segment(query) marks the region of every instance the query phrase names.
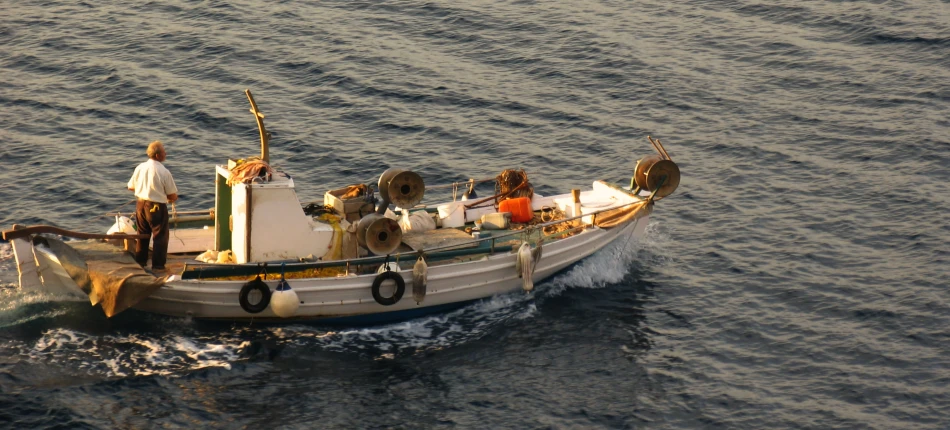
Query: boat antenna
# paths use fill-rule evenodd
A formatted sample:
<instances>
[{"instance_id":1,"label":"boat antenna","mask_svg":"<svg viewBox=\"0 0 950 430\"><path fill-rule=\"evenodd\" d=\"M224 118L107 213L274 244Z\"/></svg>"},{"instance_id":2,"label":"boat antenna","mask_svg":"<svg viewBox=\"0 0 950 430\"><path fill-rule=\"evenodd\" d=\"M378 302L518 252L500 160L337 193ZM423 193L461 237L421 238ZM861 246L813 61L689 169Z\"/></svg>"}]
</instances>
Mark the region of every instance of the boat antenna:
<instances>
[{"instance_id":1,"label":"boat antenna","mask_svg":"<svg viewBox=\"0 0 950 430\"><path fill-rule=\"evenodd\" d=\"M268 145L270 136L270 133L266 131L263 121L265 115L259 111L251 93L249 89L246 89L245 92L251 106L250 112L254 114L259 131L261 142L261 160L265 163L269 164L269 149Z\"/></svg>"}]
</instances>

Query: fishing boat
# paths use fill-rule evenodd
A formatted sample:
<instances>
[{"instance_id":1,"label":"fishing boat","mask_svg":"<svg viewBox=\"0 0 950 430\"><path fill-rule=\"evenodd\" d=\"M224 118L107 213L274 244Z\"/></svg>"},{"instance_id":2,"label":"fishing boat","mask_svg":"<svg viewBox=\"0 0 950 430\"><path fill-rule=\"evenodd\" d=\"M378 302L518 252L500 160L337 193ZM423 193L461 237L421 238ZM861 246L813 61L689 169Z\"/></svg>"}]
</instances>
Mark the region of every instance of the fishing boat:
<instances>
[{"instance_id":1,"label":"fishing boat","mask_svg":"<svg viewBox=\"0 0 950 430\"><path fill-rule=\"evenodd\" d=\"M400 320L457 307L496 295L524 291L621 238L641 238L657 201L673 193L680 181L679 170L659 140L647 137L656 152L638 160L628 187L597 180L588 188L564 190L562 194L543 196L534 192L526 171L507 169L496 177L427 187L419 173L393 167L382 172L375 187L359 184L326 192L322 202L300 203L292 176L269 165L269 134L250 91L245 91L260 132L261 155L214 166L216 194L213 210L172 213L167 271L156 273L135 263L130 251L135 241L149 238L135 233L133 218L114 212L116 223L106 234L69 231L52 226L15 226L2 234L13 246L22 289L86 298L110 317L129 308L165 315L213 320L274 322L312 320L347 323L371 323ZM456 189L451 200L429 203L423 198L427 190ZM476 187L486 188L493 182L492 196L477 198Z\"/></svg>"}]
</instances>

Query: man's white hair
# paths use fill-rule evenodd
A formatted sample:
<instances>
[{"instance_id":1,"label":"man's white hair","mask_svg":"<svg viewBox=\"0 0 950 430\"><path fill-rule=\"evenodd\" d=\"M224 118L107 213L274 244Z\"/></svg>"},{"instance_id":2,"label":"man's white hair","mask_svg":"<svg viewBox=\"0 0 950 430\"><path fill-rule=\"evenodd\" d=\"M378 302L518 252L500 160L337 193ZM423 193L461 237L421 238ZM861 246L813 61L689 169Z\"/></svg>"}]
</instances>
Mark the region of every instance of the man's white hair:
<instances>
[{"instance_id":1,"label":"man's white hair","mask_svg":"<svg viewBox=\"0 0 950 430\"><path fill-rule=\"evenodd\" d=\"M152 142L148 145L146 153L150 158L153 157L160 152L164 150L163 143L157 140Z\"/></svg>"}]
</instances>

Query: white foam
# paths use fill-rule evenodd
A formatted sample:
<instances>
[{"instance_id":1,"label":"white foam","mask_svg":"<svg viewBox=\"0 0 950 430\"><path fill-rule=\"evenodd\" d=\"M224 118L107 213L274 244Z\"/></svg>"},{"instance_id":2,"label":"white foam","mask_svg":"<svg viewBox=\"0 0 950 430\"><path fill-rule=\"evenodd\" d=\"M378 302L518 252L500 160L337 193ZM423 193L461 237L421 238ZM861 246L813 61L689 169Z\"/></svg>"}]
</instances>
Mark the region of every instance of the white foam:
<instances>
[{"instance_id":1,"label":"white foam","mask_svg":"<svg viewBox=\"0 0 950 430\"><path fill-rule=\"evenodd\" d=\"M655 223L649 225L641 238L635 239L632 235L624 238L619 238L609 245L576 265L568 272L557 276L551 280L542 284L539 288L546 296L556 296L562 293L566 288L602 288L622 281L636 264L655 264L661 262L656 260L657 256L666 261L668 257L659 255L656 251L662 250L668 236L659 232L659 226ZM645 262L643 258L651 258Z\"/></svg>"},{"instance_id":2,"label":"white foam","mask_svg":"<svg viewBox=\"0 0 950 430\"><path fill-rule=\"evenodd\" d=\"M88 300L69 295L61 295L37 291L25 291L15 288L0 289L0 314L14 310L31 304L53 302L84 302Z\"/></svg>"},{"instance_id":3,"label":"white foam","mask_svg":"<svg viewBox=\"0 0 950 430\"><path fill-rule=\"evenodd\" d=\"M25 324L35 320L50 318L50 319L59 317L67 314L69 310L63 309L54 309L41 312L32 313L21 317L17 319L6 319L6 321L0 318L0 328L13 327Z\"/></svg>"},{"instance_id":4,"label":"white foam","mask_svg":"<svg viewBox=\"0 0 950 430\"><path fill-rule=\"evenodd\" d=\"M374 360L391 360L398 357L435 351L470 342L491 334L508 321L529 318L537 312L531 295L519 292L491 298L449 313L437 314L388 325L362 328L346 328L333 331L327 331L314 327L301 325L271 328L272 339L276 339L282 346L298 346L310 349L314 347L329 351L367 354Z\"/></svg>"},{"instance_id":5,"label":"white foam","mask_svg":"<svg viewBox=\"0 0 950 430\"><path fill-rule=\"evenodd\" d=\"M55 318L68 313L68 307L61 304L42 306L38 305L43 303L76 300L72 298L65 298L46 293L34 292L23 292L16 288L5 288L0 290L0 328L19 326L40 319Z\"/></svg>"},{"instance_id":6,"label":"white foam","mask_svg":"<svg viewBox=\"0 0 950 430\"><path fill-rule=\"evenodd\" d=\"M513 321L520 321L535 317L538 311L537 300L559 295L567 288L602 288L607 285L622 281L640 257L654 258L653 250L656 246L657 230L652 224L642 240L622 238L577 265L569 271L537 286L534 293L515 292L490 298L451 312L433 315L384 326L361 328L351 328L329 331L302 325L270 328L271 336L281 345L315 347L323 350L364 354L378 360L391 360L397 357L434 351L474 341L497 331L499 327Z\"/></svg>"},{"instance_id":7,"label":"white foam","mask_svg":"<svg viewBox=\"0 0 950 430\"><path fill-rule=\"evenodd\" d=\"M103 360L102 362L105 366L109 368L113 375L119 377L124 377L128 375L121 371L115 359L109 359L107 360Z\"/></svg>"},{"instance_id":8,"label":"white foam","mask_svg":"<svg viewBox=\"0 0 950 430\"><path fill-rule=\"evenodd\" d=\"M97 336L63 328L46 330L32 347L24 346L23 354L31 360L66 364L70 367L77 367L88 373L120 378L130 376L162 375L167 376L180 376L194 370L216 367L230 369L232 363L241 359L240 353L250 344L246 341L231 337L212 339L171 334L154 337L142 334Z\"/></svg>"},{"instance_id":9,"label":"white foam","mask_svg":"<svg viewBox=\"0 0 950 430\"><path fill-rule=\"evenodd\" d=\"M16 263L13 252L12 247L9 243L0 243L0 290L7 289L14 289L18 287L18 271L16 267Z\"/></svg>"}]
</instances>

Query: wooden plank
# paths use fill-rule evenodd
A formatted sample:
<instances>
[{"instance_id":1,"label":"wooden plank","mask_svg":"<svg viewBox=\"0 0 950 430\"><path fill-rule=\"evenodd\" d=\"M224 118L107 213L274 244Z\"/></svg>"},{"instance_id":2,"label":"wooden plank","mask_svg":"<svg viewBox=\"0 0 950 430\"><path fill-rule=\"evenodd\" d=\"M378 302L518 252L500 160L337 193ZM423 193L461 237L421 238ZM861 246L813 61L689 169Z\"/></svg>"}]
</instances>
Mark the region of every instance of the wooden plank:
<instances>
[{"instance_id":1,"label":"wooden plank","mask_svg":"<svg viewBox=\"0 0 950 430\"><path fill-rule=\"evenodd\" d=\"M215 234L214 230L210 229L170 229L167 253L171 254L180 253L200 253L214 248Z\"/></svg>"}]
</instances>

